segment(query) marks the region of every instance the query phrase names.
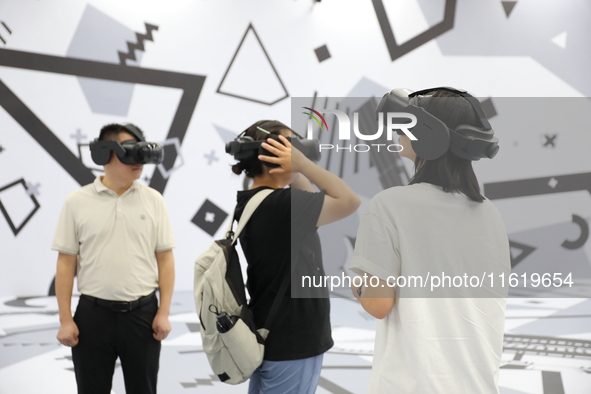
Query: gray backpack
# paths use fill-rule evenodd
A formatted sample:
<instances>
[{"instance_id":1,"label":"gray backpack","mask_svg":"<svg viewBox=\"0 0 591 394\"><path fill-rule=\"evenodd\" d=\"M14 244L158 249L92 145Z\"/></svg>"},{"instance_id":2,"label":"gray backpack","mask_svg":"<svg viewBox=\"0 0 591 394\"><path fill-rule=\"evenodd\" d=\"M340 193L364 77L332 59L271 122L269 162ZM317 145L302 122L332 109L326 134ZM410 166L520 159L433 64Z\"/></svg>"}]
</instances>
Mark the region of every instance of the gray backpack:
<instances>
[{"instance_id":1,"label":"gray backpack","mask_svg":"<svg viewBox=\"0 0 591 394\"><path fill-rule=\"evenodd\" d=\"M265 328L257 328L254 323L253 315L247 304L244 282L235 245L239 235L258 206L274 190L264 189L251 198L244 209L235 234L232 232L233 218L224 239L217 240L203 253L196 259L194 274L194 294L197 312L201 325L202 346L212 369L222 382L230 384L238 384L248 380L254 371L262 364L264 353L264 343L269 331ZM268 328L277 311L282 297L285 293L290 277L286 276L276 297L264 326Z\"/></svg>"}]
</instances>

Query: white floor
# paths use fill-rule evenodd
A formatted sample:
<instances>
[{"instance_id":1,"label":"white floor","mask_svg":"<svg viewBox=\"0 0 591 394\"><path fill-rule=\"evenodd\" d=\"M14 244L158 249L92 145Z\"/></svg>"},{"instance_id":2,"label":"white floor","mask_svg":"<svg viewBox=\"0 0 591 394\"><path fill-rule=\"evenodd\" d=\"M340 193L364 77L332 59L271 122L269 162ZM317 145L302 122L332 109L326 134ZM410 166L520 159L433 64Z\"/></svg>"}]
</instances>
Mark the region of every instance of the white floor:
<instances>
[{"instance_id":1,"label":"white floor","mask_svg":"<svg viewBox=\"0 0 591 394\"><path fill-rule=\"evenodd\" d=\"M524 299L508 300L505 349L499 383L501 394L591 394L591 299ZM69 348L61 346L55 338L58 327L57 305L54 297L34 297L30 298L0 298L0 394L74 394L76 390ZM191 292L175 293L171 318L173 331L163 345L159 378L159 392L164 394L187 393L247 393L247 385L231 386L221 383L212 374L200 346L199 327ZM365 393L371 371L375 321L352 300L333 298L332 303L332 318L335 346L325 355L320 385L316 393ZM121 394L125 393L121 371L117 368L113 385L113 393Z\"/></svg>"}]
</instances>

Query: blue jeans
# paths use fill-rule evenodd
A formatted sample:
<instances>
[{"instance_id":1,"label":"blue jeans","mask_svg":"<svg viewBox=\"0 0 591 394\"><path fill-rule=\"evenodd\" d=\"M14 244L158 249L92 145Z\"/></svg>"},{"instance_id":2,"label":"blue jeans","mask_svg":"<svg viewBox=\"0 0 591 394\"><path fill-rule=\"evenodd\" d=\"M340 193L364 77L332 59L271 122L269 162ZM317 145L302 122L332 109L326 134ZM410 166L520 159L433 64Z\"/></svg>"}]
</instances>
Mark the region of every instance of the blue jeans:
<instances>
[{"instance_id":1,"label":"blue jeans","mask_svg":"<svg viewBox=\"0 0 591 394\"><path fill-rule=\"evenodd\" d=\"M323 354L317 356L304 359L281 361L269 361L265 360L261 366L255 370L250 379L248 394L313 394L316 390L319 380L322 364Z\"/></svg>"}]
</instances>

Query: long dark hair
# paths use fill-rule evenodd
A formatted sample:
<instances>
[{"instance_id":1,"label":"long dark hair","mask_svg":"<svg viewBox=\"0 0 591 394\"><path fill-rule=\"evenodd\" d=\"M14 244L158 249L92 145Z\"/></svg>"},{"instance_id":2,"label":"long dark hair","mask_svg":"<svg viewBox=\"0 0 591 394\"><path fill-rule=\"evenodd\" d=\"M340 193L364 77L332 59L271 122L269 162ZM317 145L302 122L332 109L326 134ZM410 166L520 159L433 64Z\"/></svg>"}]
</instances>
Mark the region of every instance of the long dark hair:
<instances>
[{"instance_id":1,"label":"long dark hair","mask_svg":"<svg viewBox=\"0 0 591 394\"><path fill-rule=\"evenodd\" d=\"M259 127L274 135L281 135L282 130L291 130L287 125L275 120L262 120L256 122L250 126L244 131L244 135L253 138L254 141L265 140L268 138L269 134L258 129ZM239 176L242 172L245 172L247 177L253 178L263 174L263 166L261 161L256 156L246 160L242 160L232 166L232 171Z\"/></svg>"},{"instance_id":2,"label":"long dark hair","mask_svg":"<svg viewBox=\"0 0 591 394\"><path fill-rule=\"evenodd\" d=\"M442 157L434 160L424 160L417 155L415 162L415 174L408 184L414 184L423 182L433 184L442 187L443 191L454 193L462 193L472 200L481 203L486 199L481 195L479 185L470 160L460 158L448 150ZM455 93L442 90L438 90L428 96L418 96L418 105L445 123L448 127L453 129L460 124L469 124L481 127L474 110L468 101Z\"/></svg>"}]
</instances>

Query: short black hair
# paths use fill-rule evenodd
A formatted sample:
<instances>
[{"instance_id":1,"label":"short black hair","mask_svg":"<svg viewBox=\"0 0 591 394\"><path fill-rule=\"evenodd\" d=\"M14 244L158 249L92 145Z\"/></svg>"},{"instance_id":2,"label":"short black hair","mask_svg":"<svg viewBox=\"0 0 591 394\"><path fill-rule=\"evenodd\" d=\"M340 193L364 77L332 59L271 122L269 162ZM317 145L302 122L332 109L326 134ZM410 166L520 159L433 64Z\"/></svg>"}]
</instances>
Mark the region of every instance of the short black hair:
<instances>
[{"instance_id":1,"label":"short black hair","mask_svg":"<svg viewBox=\"0 0 591 394\"><path fill-rule=\"evenodd\" d=\"M99 137L99 141L112 140L117 140L120 133L125 132L129 133L133 135L125 126L117 123L111 123L113 124L108 124L102 127L100 131ZM145 133L136 125L130 123L130 125L136 128L140 132L143 137Z\"/></svg>"},{"instance_id":2,"label":"short black hair","mask_svg":"<svg viewBox=\"0 0 591 394\"><path fill-rule=\"evenodd\" d=\"M443 191L454 193L462 193L472 200L480 203L486 200L480 192L480 188L470 160L458 157L449 150L443 156L434 160L424 160L417 155L415 162L416 172L408 184L414 184L423 182L433 184L442 187ZM461 124L467 124L482 127L475 111L471 104L459 94L444 90L437 90L427 96L418 96L417 105L423 108L446 124L451 130Z\"/></svg>"},{"instance_id":3,"label":"short black hair","mask_svg":"<svg viewBox=\"0 0 591 394\"><path fill-rule=\"evenodd\" d=\"M248 127L244 132L244 136L249 136L255 141L266 140L270 135L262 131L257 128L259 127L267 131L272 135L281 135L282 130L287 130L293 132L288 126L276 120L260 120ZM239 176L242 172L245 172L247 177L252 178L263 174L263 164L256 156L253 158L240 161L232 166L232 171Z\"/></svg>"}]
</instances>

